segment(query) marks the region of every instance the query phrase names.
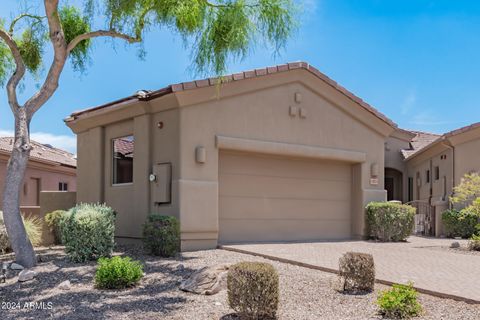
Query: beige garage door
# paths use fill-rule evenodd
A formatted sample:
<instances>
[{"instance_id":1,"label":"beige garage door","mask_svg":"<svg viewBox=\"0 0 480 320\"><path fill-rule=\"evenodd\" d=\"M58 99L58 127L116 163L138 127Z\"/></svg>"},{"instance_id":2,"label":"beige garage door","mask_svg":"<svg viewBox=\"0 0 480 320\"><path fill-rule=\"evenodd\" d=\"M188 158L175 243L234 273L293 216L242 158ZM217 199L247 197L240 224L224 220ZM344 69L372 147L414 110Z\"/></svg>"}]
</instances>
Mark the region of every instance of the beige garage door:
<instances>
[{"instance_id":1,"label":"beige garage door","mask_svg":"<svg viewBox=\"0 0 480 320\"><path fill-rule=\"evenodd\" d=\"M292 241L348 238L351 234L351 166L342 162L299 160L287 158L247 154L240 154L220 152L219 164L219 243L259 241Z\"/></svg>"}]
</instances>

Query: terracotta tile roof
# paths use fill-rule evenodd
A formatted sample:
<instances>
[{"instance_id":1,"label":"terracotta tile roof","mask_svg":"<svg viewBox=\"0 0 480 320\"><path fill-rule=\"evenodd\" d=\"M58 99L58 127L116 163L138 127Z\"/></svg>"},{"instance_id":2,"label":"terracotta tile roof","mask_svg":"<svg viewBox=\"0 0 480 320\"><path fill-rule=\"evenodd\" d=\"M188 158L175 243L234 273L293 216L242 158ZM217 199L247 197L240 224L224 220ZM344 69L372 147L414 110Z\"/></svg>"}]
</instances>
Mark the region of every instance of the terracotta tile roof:
<instances>
[{"instance_id":1,"label":"terracotta tile roof","mask_svg":"<svg viewBox=\"0 0 480 320\"><path fill-rule=\"evenodd\" d=\"M114 150L116 153L120 153L123 157L133 157L134 148L134 144L133 139L130 139L126 137L124 138L119 138L114 140Z\"/></svg>"},{"instance_id":2,"label":"terracotta tile roof","mask_svg":"<svg viewBox=\"0 0 480 320\"><path fill-rule=\"evenodd\" d=\"M222 78L224 82L228 82L241 81L245 79L267 76L271 74L291 71L289 70L302 69L307 70L326 83L374 115L393 127L397 128L397 125L390 119L367 103L312 66L305 62L294 62L285 64L246 71L228 75ZM197 80L173 84L159 90L153 91L140 90L137 94L96 107L72 113L70 117L64 120L67 122L73 121L81 115L87 113L113 105L130 101L136 101L149 100L171 93L195 89L218 84L219 78L210 78L208 79Z\"/></svg>"},{"instance_id":3,"label":"terracotta tile roof","mask_svg":"<svg viewBox=\"0 0 480 320\"><path fill-rule=\"evenodd\" d=\"M65 166L76 167L76 160L74 155L66 151L59 149L53 147L49 145L43 144L33 141L31 141L33 148L31 151L30 156L31 159L36 159L40 160L53 162ZM0 151L11 153L13 146L14 137L0 137Z\"/></svg>"},{"instance_id":4,"label":"terracotta tile roof","mask_svg":"<svg viewBox=\"0 0 480 320\"><path fill-rule=\"evenodd\" d=\"M457 135L480 127L480 122L479 122L468 125L454 130L444 134L445 137L449 137Z\"/></svg>"},{"instance_id":5,"label":"terracotta tile roof","mask_svg":"<svg viewBox=\"0 0 480 320\"><path fill-rule=\"evenodd\" d=\"M418 152L426 147L441 137L441 135L430 133L418 131L410 131L415 134L415 137L411 140L410 145L410 149L406 149L402 150L402 154L404 157L406 159L410 157L414 154Z\"/></svg>"}]
</instances>

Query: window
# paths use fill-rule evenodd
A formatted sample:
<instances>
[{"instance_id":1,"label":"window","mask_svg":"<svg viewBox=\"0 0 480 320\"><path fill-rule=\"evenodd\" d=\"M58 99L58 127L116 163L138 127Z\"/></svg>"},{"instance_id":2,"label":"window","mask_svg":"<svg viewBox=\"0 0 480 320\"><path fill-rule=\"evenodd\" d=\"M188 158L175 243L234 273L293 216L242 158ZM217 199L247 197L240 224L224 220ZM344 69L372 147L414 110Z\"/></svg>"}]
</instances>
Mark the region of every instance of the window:
<instances>
[{"instance_id":1,"label":"window","mask_svg":"<svg viewBox=\"0 0 480 320\"><path fill-rule=\"evenodd\" d=\"M68 191L68 183L64 182L59 182L59 186L58 190L61 191Z\"/></svg>"},{"instance_id":2,"label":"window","mask_svg":"<svg viewBox=\"0 0 480 320\"><path fill-rule=\"evenodd\" d=\"M435 180L439 180L440 178L440 173L439 166L436 166L434 172L435 176Z\"/></svg>"},{"instance_id":3,"label":"window","mask_svg":"<svg viewBox=\"0 0 480 320\"><path fill-rule=\"evenodd\" d=\"M117 138L112 140L112 149L113 161L112 166L113 170L112 175L112 184L124 184L133 182L133 171L134 149L134 136L124 136L126 137Z\"/></svg>"},{"instance_id":4,"label":"window","mask_svg":"<svg viewBox=\"0 0 480 320\"><path fill-rule=\"evenodd\" d=\"M426 183L430 183L430 170L427 170L426 173Z\"/></svg>"},{"instance_id":5,"label":"window","mask_svg":"<svg viewBox=\"0 0 480 320\"><path fill-rule=\"evenodd\" d=\"M414 200L413 197L413 179L414 178L410 177L408 179L408 200L409 202Z\"/></svg>"}]
</instances>

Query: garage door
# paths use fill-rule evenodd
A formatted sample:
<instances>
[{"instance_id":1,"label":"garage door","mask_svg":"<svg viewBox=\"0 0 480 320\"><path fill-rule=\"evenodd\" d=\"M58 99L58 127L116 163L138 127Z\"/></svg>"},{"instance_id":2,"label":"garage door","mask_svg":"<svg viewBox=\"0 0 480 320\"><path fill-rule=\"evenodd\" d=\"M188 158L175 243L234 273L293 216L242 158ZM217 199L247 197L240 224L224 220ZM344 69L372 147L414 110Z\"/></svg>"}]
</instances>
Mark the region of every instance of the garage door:
<instances>
[{"instance_id":1,"label":"garage door","mask_svg":"<svg viewBox=\"0 0 480 320\"><path fill-rule=\"evenodd\" d=\"M263 241L293 241L348 238L351 234L351 167L347 163L331 161L305 160L249 154L240 154L221 152L219 158L219 243L225 243Z\"/></svg>"}]
</instances>

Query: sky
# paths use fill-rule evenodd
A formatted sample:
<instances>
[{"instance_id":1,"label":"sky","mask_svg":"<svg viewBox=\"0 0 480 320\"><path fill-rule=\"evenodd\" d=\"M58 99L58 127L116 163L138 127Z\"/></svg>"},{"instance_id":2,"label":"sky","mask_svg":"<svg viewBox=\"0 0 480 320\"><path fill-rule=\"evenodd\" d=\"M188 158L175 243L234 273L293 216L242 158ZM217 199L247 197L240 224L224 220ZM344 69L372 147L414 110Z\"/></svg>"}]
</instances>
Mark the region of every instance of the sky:
<instances>
[{"instance_id":1,"label":"sky","mask_svg":"<svg viewBox=\"0 0 480 320\"><path fill-rule=\"evenodd\" d=\"M303 11L298 29L279 56L274 56L270 49L259 46L244 60L231 63L228 71L235 72L295 61L306 61L388 116L402 128L437 133L444 133L480 120L480 106L478 96L480 89L480 2L467 0L437 0L302 0ZM84 75L76 74L68 65L61 78L59 89L34 117L31 126L33 139L75 152L75 136L62 120L72 112L101 104L130 95L141 89L155 90L174 83L195 79L190 69L190 54L180 38L169 30L161 29L149 33L145 38L146 59L139 61L136 47L129 47L116 40L114 49L109 41L95 40L91 64ZM0 88L0 135L11 135L14 124L4 88ZM18 10L17 0L1 0L0 17L10 19ZM36 82L29 77L20 96L22 102L36 90ZM36 0L28 3L40 3L44 1Z\"/></svg>"}]
</instances>

